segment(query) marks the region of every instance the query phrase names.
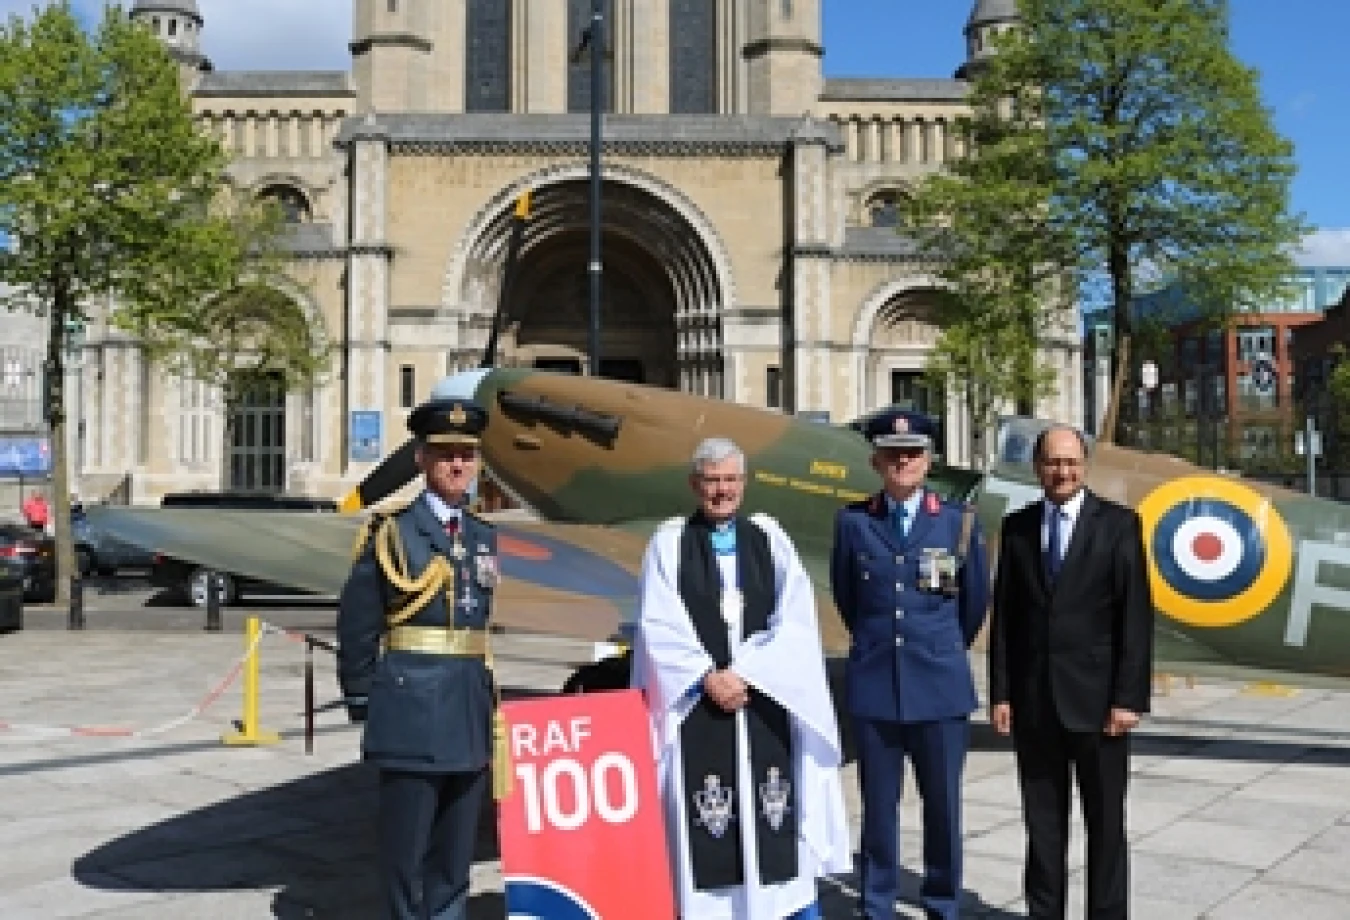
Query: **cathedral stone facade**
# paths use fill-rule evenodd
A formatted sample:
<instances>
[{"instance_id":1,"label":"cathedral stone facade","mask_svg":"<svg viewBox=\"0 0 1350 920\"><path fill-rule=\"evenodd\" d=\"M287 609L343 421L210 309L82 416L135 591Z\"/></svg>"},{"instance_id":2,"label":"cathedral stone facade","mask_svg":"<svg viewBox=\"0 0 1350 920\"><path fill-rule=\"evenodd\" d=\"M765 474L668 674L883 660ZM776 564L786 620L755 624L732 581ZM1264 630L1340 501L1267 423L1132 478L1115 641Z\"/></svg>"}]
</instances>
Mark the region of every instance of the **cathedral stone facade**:
<instances>
[{"instance_id":1,"label":"cathedral stone facade","mask_svg":"<svg viewBox=\"0 0 1350 920\"><path fill-rule=\"evenodd\" d=\"M198 383L168 378L144 362L135 342L94 326L83 360L86 415L77 456L82 487L91 498L119 483L139 503L182 488L248 488L337 495L371 468L370 438L386 453L404 439L406 414L443 374L478 366L499 300L515 202L527 191L533 203L509 293L498 362L574 372L587 368L590 55L578 55L592 0L355 0L350 72L216 72L199 51L206 20L196 0L139 0L132 11L173 49L199 122L229 150L236 189L278 200L289 214L294 283L286 293L337 347L331 372L312 391L261 396L240 411L227 444L218 396ZM969 463L970 438L956 393L936 393L921 380L925 357L939 335L930 310L937 279L896 224L909 183L965 152L953 128L965 105L965 76L987 52L990 33L1015 25L1015 0L977 0L966 25L967 55L952 78L824 79L820 0L605 0L601 374L841 422L888 403L906 401L944 419L947 458ZM1074 333L1045 347L1064 384L1039 414L1065 420L1081 418L1080 342Z\"/></svg>"}]
</instances>

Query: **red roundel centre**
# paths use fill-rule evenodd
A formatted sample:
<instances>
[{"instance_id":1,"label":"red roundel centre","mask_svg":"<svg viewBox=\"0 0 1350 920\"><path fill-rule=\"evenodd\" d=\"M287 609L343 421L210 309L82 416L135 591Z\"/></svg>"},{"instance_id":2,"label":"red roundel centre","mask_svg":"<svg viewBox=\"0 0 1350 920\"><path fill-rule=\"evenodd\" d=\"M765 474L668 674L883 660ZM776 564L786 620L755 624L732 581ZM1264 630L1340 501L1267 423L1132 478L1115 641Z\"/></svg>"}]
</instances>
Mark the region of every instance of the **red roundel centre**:
<instances>
[{"instance_id":1,"label":"red roundel centre","mask_svg":"<svg viewBox=\"0 0 1350 920\"><path fill-rule=\"evenodd\" d=\"M1222 552L1222 543L1219 537L1212 533L1203 533L1196 536L1193 541L1192 550L1196 558L1200 561L1208 563L1218 559Z\"/></svg>"}]
</instances>

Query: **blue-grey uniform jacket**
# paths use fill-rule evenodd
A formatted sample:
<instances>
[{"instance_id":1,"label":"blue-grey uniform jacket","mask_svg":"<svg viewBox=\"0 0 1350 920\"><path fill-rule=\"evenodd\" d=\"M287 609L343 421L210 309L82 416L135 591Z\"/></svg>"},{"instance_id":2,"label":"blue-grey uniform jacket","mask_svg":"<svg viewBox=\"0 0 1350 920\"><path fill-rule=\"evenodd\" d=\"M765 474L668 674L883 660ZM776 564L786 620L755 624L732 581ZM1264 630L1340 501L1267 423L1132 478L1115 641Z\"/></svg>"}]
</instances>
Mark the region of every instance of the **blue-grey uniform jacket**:
<instances>
[{"instance_id":1,"label":"blue-grey uniform jacket","mask_svg":"<svg viewBox=\"0 0 1350 920\"><path fill-rule=\"evenodd\" d=\"M942 501L935 493L925 491L908 534L901 538L889 518L889 509L882 494L845 506L837 514L831 565L833 599L852 638L846 672L847 706L853 716L870 720L917 722L968 716L978 705L967 651L983 624L988 605L989 579L985 544L977 520L973 524L963 566L956 572L956 596L917 589L920 565L924 549L940 549L958 557L963 506Z\"/></svg>"},{"instance_id":2,"label":"blue-grey uniform jacket","mask_svg":"<svg viewBox=\"0 0 1350 920\"><path fill-rule=\"evenodd\" d=\"M388 618L407 601L382 573L371 538L356 560L340 597L337 630L339 643L338 674L343 695L358 706L361 698L369 698L363 742L363 757L384 769L436 773L479 771L488 765L492 750L493 677L482 658L397 650L380 654L382 636L388 628ZM455 569L453 608L448 605L443 591L403 624L411 626L486 630L490 616L497 561L496 533L490 524L462 512L459 538L465 554L459 562L453 559L453 541L423 496L392 517L406 556L409 577L417 578L435 555L442 555Z\"/></svg>"}]
</instances>

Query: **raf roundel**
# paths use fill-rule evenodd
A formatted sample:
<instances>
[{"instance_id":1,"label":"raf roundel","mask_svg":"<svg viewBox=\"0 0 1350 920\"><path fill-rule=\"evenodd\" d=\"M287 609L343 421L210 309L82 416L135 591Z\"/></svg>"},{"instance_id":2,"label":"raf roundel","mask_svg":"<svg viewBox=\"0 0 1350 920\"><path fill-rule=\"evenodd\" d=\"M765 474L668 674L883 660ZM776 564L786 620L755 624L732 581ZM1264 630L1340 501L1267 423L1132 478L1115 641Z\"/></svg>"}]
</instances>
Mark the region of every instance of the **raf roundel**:
<instances>
[{"instance_id":1,"label":"raf roundel","mask_svg":"<svg viewBox=\"0 0 1350 920\"><path fill-rule=\"evenodd\" d=\"M1292 543L1287 527L1269 499L1234 481L1195 475L1164 483L1146 497L1138 509L1143 523L1154 599L1162 613L1185 624L1204 627L1232 626L1259 615L1282 591L1292 571Z\"/></svg>"},{"instance_id":2,"label":"raf roundel","mask_svg":"<svg viewBox=\"0 0 1350 920\"><path fill-rule=\"evenodd\" d=\"M511 876L504 881L508 914L507 920L599 920L598 914L578 895L550 880L527 876Z\"/></svg>"}]
</instances>

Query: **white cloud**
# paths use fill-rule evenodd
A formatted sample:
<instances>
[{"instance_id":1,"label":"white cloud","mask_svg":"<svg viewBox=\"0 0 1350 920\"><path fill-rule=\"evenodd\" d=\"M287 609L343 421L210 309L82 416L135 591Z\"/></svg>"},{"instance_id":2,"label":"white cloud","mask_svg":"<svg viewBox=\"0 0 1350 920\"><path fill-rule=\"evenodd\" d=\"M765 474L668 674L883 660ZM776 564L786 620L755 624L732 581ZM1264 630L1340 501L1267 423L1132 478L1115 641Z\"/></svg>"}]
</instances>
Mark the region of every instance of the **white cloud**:
<instances>
[{"instance_id":1,"label":"white cloud","mask_svg":"<svg viewBox=\"0 0 1350 920\"><path fill-rule=\"evenodd\" d=\"M347 49L352 27L352 0L198 0L198 6L205 21L202 38L203 50L218 70L346 70L350 68L350 56ZM37 5L47 5L36 0L0 0L0 20L12 14L26 15ZM103 0L73 0L76 11L96 21L103 7ZM135 0L121 0L124 7L131 7Z\"/></svg>"},{"instance_id":2,"label":"white cloud","mask_svg":"<svg viewBox=\"0 0 1350 920\"><path fill-rule=\"evenodd\" d=\"M1350 266L1350 228L1318 229L1305 238L1302 248L1294 255L1298 264L1309 267L1322 266Z\"/></svg>"}]
</instances>

